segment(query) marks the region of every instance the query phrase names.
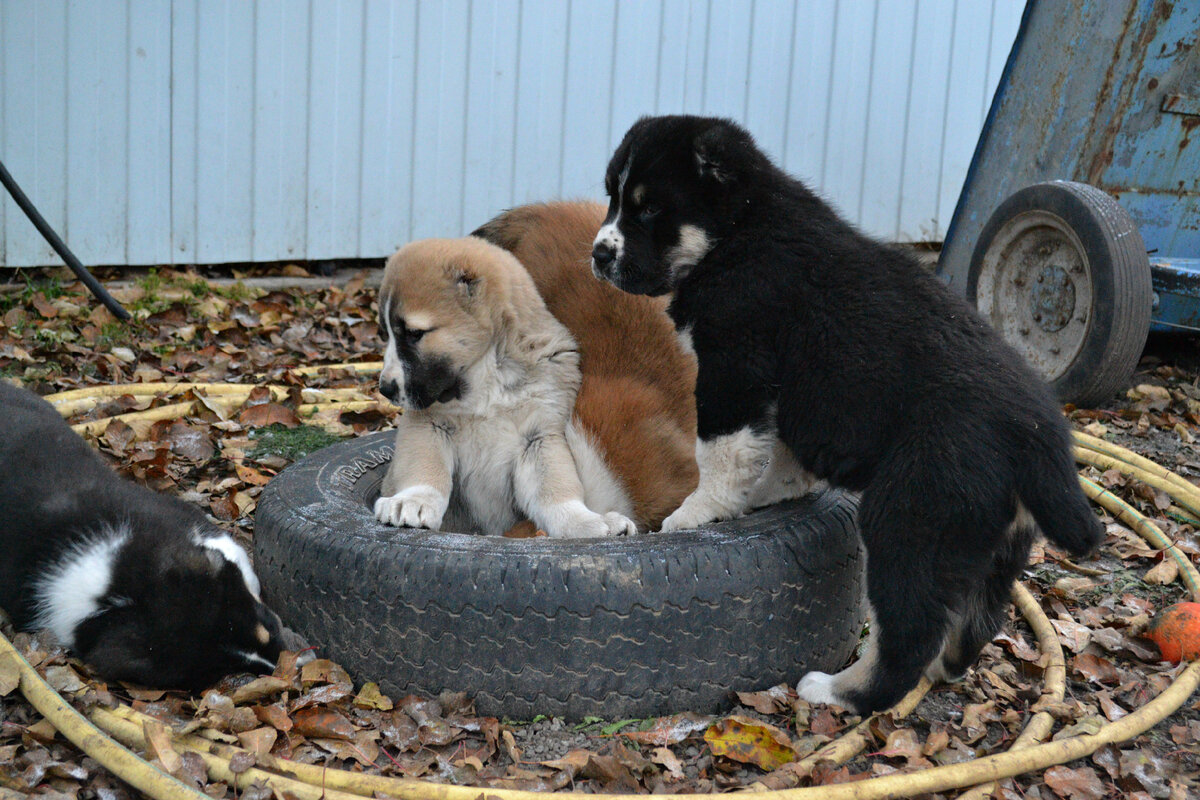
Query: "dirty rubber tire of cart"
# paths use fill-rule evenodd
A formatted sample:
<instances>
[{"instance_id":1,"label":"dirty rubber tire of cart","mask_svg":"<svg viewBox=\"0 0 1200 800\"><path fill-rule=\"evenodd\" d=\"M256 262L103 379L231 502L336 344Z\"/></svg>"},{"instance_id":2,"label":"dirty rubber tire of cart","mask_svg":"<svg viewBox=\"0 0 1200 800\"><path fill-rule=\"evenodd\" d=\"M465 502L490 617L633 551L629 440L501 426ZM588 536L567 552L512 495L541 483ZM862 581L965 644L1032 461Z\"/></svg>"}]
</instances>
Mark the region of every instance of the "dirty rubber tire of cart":
<instances>
[{"instance_id":1,"label":"dirty rubber tire of cart","mask_svg":"<svg viewBox=\"0 0 1200 800\"><path fill-rule=\"evenodd\" d=\"M691 531L592 540L517 539L386 527L374 519L372 506L393 453L393 435L384 431L330 447L291 466L269 484L256 511L255 554L265 600L326 656L345 666L359 682L375 681L392 696L467 691L481 714L528 720L540 714L571 719L648 717L687 711L711 714L734 705L735 693L794 682L810 670L837 671L851 655L862 631L864 562L854 521L856 501L845 493L830 491L763 509L740 519Z\"/></svg>"}]
</instances>

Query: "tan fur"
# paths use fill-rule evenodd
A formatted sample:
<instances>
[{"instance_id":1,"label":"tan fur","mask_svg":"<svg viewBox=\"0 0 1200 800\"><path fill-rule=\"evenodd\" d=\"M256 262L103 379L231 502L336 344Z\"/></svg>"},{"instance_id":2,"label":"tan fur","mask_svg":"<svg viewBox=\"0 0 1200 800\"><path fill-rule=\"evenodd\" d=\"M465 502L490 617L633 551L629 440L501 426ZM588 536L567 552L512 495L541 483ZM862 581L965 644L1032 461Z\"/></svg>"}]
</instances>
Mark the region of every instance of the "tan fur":
<instances>
[{"instance_id":1,"label":"tan fur","mask_svg":"<svg viewBox=\"0 0 1200 800\"><path fill-rule=\"evenodd\" d=\"M594 277L590 268L591 245L605 217L605 207L589 202L562 202L518 207L498 216L475 233L511 251L527 269L551 313L570 331L580 347L582 383L575 405L576 419L594 440L613 473L620 479L633 502L634 517L641 529L657 530L663 519L695 489L699 477L695 461L696 415L693 395L696 376L696 359L682 349L666 311L666 299L630 295Z\"/></svg>"},{"instance_id":2,"label":"tan fur","mask_svg":"<svg viewBox=\"0 0 1200 800\"><path fill-rule=\"evenodd\" d=\"M396 453L374 507L378 520L401 527L472 529L500 535L525 515L552 537L585 537L635 533L637 525L626 515L633 509L609 469L577 470L578 458L598 459L585 442L572 443L574 406L580 383L578 347L568 331L547 309L526 269L509 252L472 236L455 240L424 240L407 245L389 260L380 293L380 321L388 339L380 380L398 400L411 406L396 424ZM408 331L424 332L414 339Z\"/></svg>"}]
</instances>

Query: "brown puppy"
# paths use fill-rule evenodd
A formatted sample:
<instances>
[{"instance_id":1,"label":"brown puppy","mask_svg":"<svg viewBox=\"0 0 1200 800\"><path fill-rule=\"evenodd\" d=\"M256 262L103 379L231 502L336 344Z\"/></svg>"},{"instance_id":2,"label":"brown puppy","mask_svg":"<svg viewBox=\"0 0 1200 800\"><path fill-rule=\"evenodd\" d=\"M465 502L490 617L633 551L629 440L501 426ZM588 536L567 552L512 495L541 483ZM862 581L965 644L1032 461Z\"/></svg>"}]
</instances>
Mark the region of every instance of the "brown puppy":
<instances>
[{"instance_id":1,"label":"brown puppy","mask_svg":"<svg viewBox=\"0 0 1200 800\"><path fill-rule=\"evenodd\" d=\"M503 213L472 233L510 251L527 268L550 312L568 329L579 345L583 381L575 405L576 416L631 499L639 529L655 530L695 487L699 478L695 458L696 415L693 396L696 373L696 359L681 347L666 311L666 299L630 295L595 277L590 270L591 245L606 213L604 206L589 202L561 202L522 206Z\"/></svg>"}]
</instances>

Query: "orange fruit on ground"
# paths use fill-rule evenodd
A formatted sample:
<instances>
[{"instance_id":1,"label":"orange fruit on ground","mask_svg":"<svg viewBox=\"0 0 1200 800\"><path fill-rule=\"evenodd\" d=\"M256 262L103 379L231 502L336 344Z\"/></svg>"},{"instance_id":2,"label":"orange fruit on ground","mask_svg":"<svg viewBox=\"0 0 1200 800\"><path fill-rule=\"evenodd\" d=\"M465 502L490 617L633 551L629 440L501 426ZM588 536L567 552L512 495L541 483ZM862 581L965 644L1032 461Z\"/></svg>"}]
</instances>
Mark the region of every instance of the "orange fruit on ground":
<instances>
[{"instance_id":1,"label":"orange fruit on ground","mask_svg":"<svg viewBox=\"0 0 1200 800\"><path fill-rule=\"evenodd\" d=\"M1181 602L1165 608L1154 617L1142 635L1151 640L1158 646L1164 660L1174 663L1200 658L1200 603L1192 602Z\"/></svg>"}]
</instances>

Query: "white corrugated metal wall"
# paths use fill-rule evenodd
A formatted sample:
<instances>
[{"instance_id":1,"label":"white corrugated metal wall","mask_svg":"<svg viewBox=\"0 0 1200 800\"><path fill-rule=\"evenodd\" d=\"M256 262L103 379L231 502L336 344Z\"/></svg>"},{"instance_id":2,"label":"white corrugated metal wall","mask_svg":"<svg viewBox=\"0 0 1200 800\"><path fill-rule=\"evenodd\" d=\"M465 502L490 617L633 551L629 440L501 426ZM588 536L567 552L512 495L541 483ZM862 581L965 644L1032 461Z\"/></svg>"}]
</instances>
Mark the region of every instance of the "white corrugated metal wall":
<instances>
[{"instance_id":1,"label":"white corrugated metal wall","mask_svg":"<svg viewBox=\"0 0 1200 800\"><path fill-rule=\"evenodd\" d=\"M872 233L896 240L937 240L943 235L1022 11L1017 0L637 0L354 0L257 0L90 0L0 0L0 158L86 264L186 264L384 256L409 238L463 234L501 209L521 202L559 197L600 197L605 161L627 126L641 114L677 112L729 115L745 123L770 152ZM60 263L8 198L0 206L0 265L24 266Z\"/></svg>"}]
</instances>

